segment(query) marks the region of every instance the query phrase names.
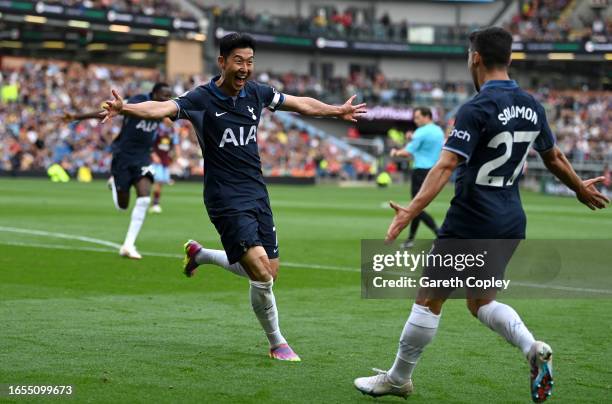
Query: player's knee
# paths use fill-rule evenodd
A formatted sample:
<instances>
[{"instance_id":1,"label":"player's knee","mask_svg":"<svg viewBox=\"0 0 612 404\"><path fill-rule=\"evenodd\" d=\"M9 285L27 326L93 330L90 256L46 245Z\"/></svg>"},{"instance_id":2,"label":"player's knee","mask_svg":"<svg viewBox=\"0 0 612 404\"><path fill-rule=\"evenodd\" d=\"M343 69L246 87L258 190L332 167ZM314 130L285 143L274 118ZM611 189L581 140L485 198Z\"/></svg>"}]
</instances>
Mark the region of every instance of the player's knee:
<instances>
[{"instance_id":1,"label":"player's knee","mask_svg":"<svg viewBox=\"0 0 612 404\"><path fill-rule=\"evenodd\" d=\"M264 262L264 260L259 260L255 262L251 262L247 263L248 268L248 272L250 273L252 279L256 281L265 282L272 280L276 277L273 275L271 267L269 262Z\"/></svg>"},{"instance_id":2,"label":"player's knee","mask_svg":"<svg viewBox=\"0 0 612 404\"><path fill-rule=\"evenodd\" d=\"M128 209L129 205L129 201L123 201L119 200L118 202L117 200L116 208L121 211L124 211Z\"/></svg>"},{"instance_id":3,"label":"player's knee","mask_svg":"<svg viewBox=\"0 0 612 404\"><path fill-rule=\"evenodd\" d=\"M270 274L272 277L275 282L278 276L279 264L279 263L278 259L272 259L274 260L270 260Z\"/></svg>"},{"instance_id":4,"label":"player's knee","mask_svg":"<svg viewBox=\"0 0 612 404\"><path fill-rule=\"evenodd\" d=\"M256 246L249 249L245 255L240 260L240 262L246 270L252 280L263 282L272 281L275 277L271 263L263 247L259 246Z\"/></svg>"},{"instance_id":5,"label":"player's knee","mask_svg":"<svg viewBox=\"0 0 612 404\"><path fill-rule=\"evenodd\" d=\"M266 282L271 280L275 280L275 276L272 274L270 269L265 267L259 267L255 269L252 269L251 273L254 279L252 279L258 281L262 282Z\"/></svg>"}]
</instances>

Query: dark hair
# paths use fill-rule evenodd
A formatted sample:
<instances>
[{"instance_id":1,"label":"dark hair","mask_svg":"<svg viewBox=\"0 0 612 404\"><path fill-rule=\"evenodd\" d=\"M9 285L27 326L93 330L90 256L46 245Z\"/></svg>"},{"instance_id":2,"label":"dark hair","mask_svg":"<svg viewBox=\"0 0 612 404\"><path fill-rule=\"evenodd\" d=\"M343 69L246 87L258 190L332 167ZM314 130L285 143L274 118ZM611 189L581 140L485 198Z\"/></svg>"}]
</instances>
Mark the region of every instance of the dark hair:
<instances>
[{"instance_id":1,"label":"dark hair","mask_svg":"<svg viewBox=\"0 0 612 404\"><path fill-rule=\"evenodd\" d=\"M256 44L254 38L247 34L238 32L235 32L224 36L221 39L219 45L220 55L227 58L234 49L250 48L255 51Z\"/></svg>"},{"instance_id":2,"label":"dark hair","mask_svg":"<svg viewBox=\"0 0 612 404\"><path fill-rule=\"evenodd\" d=\"M423 117L427 117L431 119L432 119L432 112L430 108L426 107L417 107L413 110L415 114L418 110Z\"/></svg>"},{"instance_id":3,"label":"dark hair","mask_svg":"<svg viewBox=\"0 0 612 404\"><path fill-rule=\"evenodd\" d=\"M499 27L490 27L475 31L470 34L469 39L472 51L477 51L480 55L486 68L507 67L510 61L512 49L512 35L504 29Z\"/></svg>"},{"instance_id":4,"label":"dark hair","mask_svg":"<svg viewBox=\"0 0 612 404\"><path fill-rule=\"evenodd\" d=\"M165 82L156 82L151 91L151 94L153 94L165 87L171 87Z\"/></svg>"}]
</instances>

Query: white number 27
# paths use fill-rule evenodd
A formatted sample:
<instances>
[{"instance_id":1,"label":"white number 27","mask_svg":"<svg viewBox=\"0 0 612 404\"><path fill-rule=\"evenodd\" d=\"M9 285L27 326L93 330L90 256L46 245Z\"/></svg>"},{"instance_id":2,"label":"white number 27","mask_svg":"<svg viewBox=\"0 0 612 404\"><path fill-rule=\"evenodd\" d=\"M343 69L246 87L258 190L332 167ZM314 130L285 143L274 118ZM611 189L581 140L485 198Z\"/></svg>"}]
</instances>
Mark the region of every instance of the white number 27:
<instances>
[{"instance_id":1,"label":"white number 27","mask_svg":"<svg viewBox=\"0 0 612 404\"><path fill-rule=\"evenodd\" d=\"M505 185L510 187L520 174L530 148L537 137L541 133L538 131L517 131L513 133L506 131L494 136L489 142L487 146L496 150L501 144L505 145L505 150L504 154L482 165L477 174L476 184L485 186L504 187L504 176L491 176L490 173L503 165L510 159L512 153L513 143L529 143L523 156L520 162L516 167L512 175Z\"/></svg>"}]
</instances>

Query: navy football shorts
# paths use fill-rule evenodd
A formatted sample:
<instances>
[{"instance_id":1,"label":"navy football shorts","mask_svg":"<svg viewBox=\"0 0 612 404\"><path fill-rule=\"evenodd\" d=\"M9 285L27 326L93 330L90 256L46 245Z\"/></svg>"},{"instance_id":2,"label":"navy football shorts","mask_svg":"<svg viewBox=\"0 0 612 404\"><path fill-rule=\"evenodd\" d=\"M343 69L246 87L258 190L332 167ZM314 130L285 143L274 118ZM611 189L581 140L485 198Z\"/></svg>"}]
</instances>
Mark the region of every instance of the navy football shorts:
<instances>
[{"instance_id":1,"label":"navy football shorts","mask_svg":"<svg viewBox=\"0 0 612 404\"><path fill-rule=\"evenodd\" d=\"M245 210L233 212L226 215L212 216L209 218L216 228L220 236L223 247L231 264L238 262L249 248L255 246L263 246L269 259L278 258L279 254L276 232L269 200L268 198L262 198L255 201L254 206Z\"/></svg>"},{"instance_id":2,"label":"navy football shorts","mask_svg":"<svg viewBox=\"0 0 612 404\"><path fill-rule=\"evenodd\" d=\"M130 187L144 177L148 177L153 183L154 179L154 173L149 161L141 160L140 161L117 156L113 156L111 167L111 174L112 174L117 192L128 191Z\"/></svg>"}]
</instances>

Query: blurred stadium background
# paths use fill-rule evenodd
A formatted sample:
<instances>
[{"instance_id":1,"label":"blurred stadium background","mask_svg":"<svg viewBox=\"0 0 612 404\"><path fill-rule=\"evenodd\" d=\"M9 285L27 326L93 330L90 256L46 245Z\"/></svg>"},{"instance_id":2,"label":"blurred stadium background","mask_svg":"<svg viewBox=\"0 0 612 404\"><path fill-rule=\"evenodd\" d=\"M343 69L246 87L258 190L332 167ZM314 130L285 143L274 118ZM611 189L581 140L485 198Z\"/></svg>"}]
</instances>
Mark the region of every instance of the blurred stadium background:
<instances>
[{"instance_id":1,"label":"blurred stadium background","mask_svg":"<svg viewBox=\"0 0 612 404\"><path fill-rule=\"evenodd\" d=\"M612 159L612 132L610 128L612 96L612 9L607 0L342 1L306 0L180 0L85 0L42 1L0 0L0 175L43 175L53 163L60 163L73 177L82 168L104 178L110 168L110 135L119 132L120 120L103 126L94 121L66 124L59 119L66 112L92 110L109 97L111 86L127 95L148 91L155 80L168 80L176 95L207 81L216 72L217 40L228 31L241 30L252 34L258 42L255 78L290 94L313 96L332 103L340 103L353 93L368 104L370 113L355 126L332 120L305 120L286 113L269 114L263 119L259 134L264 174L273 181L289 182L338 181L374 181L380 172L388 171L396 182L406 178L407 162L387 158L389 148L403 144L405 131L414 129L411 110L418 105L434 109L436 122L448 130L457 107L475 93L466 68L467 34L478 26L501 25L510 29L515 38L511 75L543 101L562 150L567 153L581 175L609 173L608 165ZM202 175L201 155L188 123L181 122L169 129L180 135L182 155L171 167L174 178L197 178ZM526 186L551 192L564 192L547 176L534 154L529 157Z\"/></svg>"},{"instance_id":2,"label":"blurred stadium background","mask_svg":"<svg viewBox=\"0 0 612 404\"><path fill-rule=\"evenodd\" d=\"M0 178L0 347L0 383L75 385L74 402L346 403L373 402L354 391L352 379L367 374L371 367L388 367L409 308L408 301L360 299L360 240L383 237L391 216L385 200L407 201L408 162L387 157L390 149L404 143L404 133L415 128L411 113L416 106L432 107L436 120L448 133L457 107L475 93L467 69L467 34L476 27L494 25L508 26L515 38L511 75L545 105L552 128L581 176L609 174L612 161L612 9L607 0L354 1L338 0L78 0L48 1L0 0ZM178 183L164 193L164 214L149 217L139 239L143 261L119 259L117 251L127 225L126 216L116 212L102 180L87 184L76 182L79 171L104 179L110 174L110 136L119 132L121 119L100 126L95 120L66 124L60 118L66 113L96 109L116 87L124 96L148 91L156 80L168 80L176 96L216 74L217 40L232 29L250 32L258 41L255 78L290 94L314 96L338 104L354 93L369 105L369 114L354 126L333 120L307 119L281 112L265 115L257 134L266 180L296 185L269 187L282 254L282 273L275 288L284 332L304 360L298 367L266 360L266 344L250 310L244 280L205 267L195 280L181 275L181 245L191 236L214 249L222 247L216 232L202 210L201 189L202 162L199 148L188 123L178 122L168 129L180 137L181 156L171 170ZM554 279L537 286L563 292L556 300L523 299L512 302L532 330L555 348L556 400L573 403L610 401L610 321L612 281L589 279L591 295L567 287L567 279ZM460 300L445 305L444 326L416 373L415 402L527 402L527 368L517 352L471 317ZM535 154L529 157L524 185L535 191L521 195L529 220L529 239L611 239L611 210L593 213L572 199L540 194L568 192L548 175ZM452 192L449 186L427 209L439 222L444 217ZM57 162L74 178L62 186L48 182L46 170ZM367 190L386 171L399 186Z\"/></svg>"}]
</instances>

